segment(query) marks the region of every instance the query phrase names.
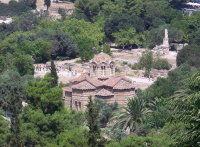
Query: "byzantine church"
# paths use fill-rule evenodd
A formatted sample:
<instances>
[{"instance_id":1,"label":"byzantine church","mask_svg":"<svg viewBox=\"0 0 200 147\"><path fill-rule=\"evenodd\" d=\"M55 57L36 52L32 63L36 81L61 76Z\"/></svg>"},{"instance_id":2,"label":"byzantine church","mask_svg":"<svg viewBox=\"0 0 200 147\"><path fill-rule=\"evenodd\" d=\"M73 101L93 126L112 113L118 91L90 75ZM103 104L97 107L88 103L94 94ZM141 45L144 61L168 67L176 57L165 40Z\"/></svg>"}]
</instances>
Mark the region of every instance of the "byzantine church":
<instances>
[{"instance_id":1,"label":"byzantine church","mask_svg":"<svg viewBox=\"0 0 200 147\"><path fill-rule=\"evenodd\" d=\"M74 109L78 111L80 110L85 111L87 107L88 106L86 106L89 100L87 97L91 95L93 99L96 97L101 99L102 100L106 100L106 102L110 103L114 103L115 101L120 105L126 105L128 101L128 98L130 98L134 96L136 92L136 90L131 80L123 76L116 72L115 71L115 63L110 56L102 52L100 53L95 55L94 57L90 62L90 68L89 73L82 73L79 77L70 80L70 86L68 87L63 87L63 99L65 103L65 106Z\"/></svg>"}]
</instances>

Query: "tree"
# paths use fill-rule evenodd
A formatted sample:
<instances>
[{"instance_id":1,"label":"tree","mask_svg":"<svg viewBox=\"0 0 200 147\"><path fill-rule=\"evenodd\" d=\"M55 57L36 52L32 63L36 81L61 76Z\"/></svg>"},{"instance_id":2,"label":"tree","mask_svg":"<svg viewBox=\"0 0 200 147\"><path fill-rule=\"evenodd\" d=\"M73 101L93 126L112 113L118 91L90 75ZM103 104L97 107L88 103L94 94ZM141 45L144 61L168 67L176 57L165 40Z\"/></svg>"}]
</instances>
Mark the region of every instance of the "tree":
<instances>
[{"instance_id":1,"label":"tree","mask_svg":"<svg viewBox=\"0 0 200 147\"><path fill-rule=\"evenodd\" d=\"M89 128L88 141L88 145L92 147L104 145L102 144L105 144L105 138L104 140L101 136L101 131L98 125L98 111L94 104L92 100L92 98L93 97L89 96L89 101L87 105L87 109L86 114L87 125Z\"/></svg>"},{"instance_id":2,"label":"tree","mask_svg":"<svg viewBox=\"0 0 200 147\"><path fill-rule=\"evenodd\" d=\"M11 128L10 144L11 146L15 146L17 147L21 146L21 141L20 134L21 136L21 131L20 129L21 125L20 121L19 116L22 106L22 99L21 95L18 95L19 91L20 91L20 87L12 89L11 90L11 101L10 110L12 115L11 120L11 126L10 130Z\"/></svg>"},{"instance_id":3,"label":"tree","mask_svg":"<svg viewBox=\"0 0 200 147\"><path fill-rule=\"evenodd\" d=\"M113 35L114 38L115 36L115 42L119 44L117 45L123 45L123 46L127 45L134 44L138 46L140 43L139 39L139 35L135 33L137 32L136 31L135 28L131 28L127 31L123 30L120 30L119 32L111 34Z\"/></svg>"},{"instance_id":4,"label":"tree","mask_svg":"<svg viewBox=\"0 0 200 147\"><path fill-rule=\"evenodd\" d=\"M81 13L85 14L90 21L92 21L92 18L98 14L99 12L99 8L100 10L98 2L99 1L95 2L97 1L87 0L76 0L75 3L75 9L76 13Z\"/></svg>"},{"instance_id":5,"label":"tree","mask_svg":"<svg viewBox=\"0 0 200 147\"><path fill-rule=\"evenodd\" d=\"M33 76L28 75L21 77L19 73L11 70L6 73L0 75L0 92L1 90L0 97L0 107L1 107L5 110L10 109L11 103L11 90L16 88L18 89L17 94L21 96L19 97L24 99L22 100L26 100L25 88L27 85L28 81L33 79Z\"/></svg>"},{"instance_id":6,"label":"tree","mask_svg":"<svg viewBox=\"0 0 200 147\"><path fill-rule=\"evenodd\" d=\"M153 55L152 51L147 49L148 50L146 50L142 53L142 57L140 58L139 65L140 63L141 67L144 67L146 71L146 74L149 74L150 77L150 72L152 67L153 61Z\"/></svg>"},{"instance_id":7,"label":"tree","mask_svg":"<svg viewBox=\"0 0 200 147\"><path fill-rule=\"evenodd\" d=\"M8 120L5 120L3 116L5 116L3 111L4 110L0 109L0 127L1 125L0 130L0 143L2 146L6 146L8 142L8 141L10 135L9 122Z\"/></svg>"},{"instance_id":8,"label":"tree","mask_svg":"<svg viewBox=\"0 0 200 147\"><path fill-rule=\"evenodd\" d=\"M19 0L19 2L21 2L25 4L27 6L33 9L36 9L36 0Z\"/></svg>"},{"instance_id":9,"label":"tree","mask_svg":"<svg viewBox=\"0 0 200 147\"><path fill-rule=\"evenodd\" d=\"M144 8L144 2L140 0L125 0L124 9L125 12L129 14L132 14L137 16L141 15L142 12L143 14Z\"/></svg>"},{"instance_id":10,"label":"tree","mask_svg":"<svg viewBox=\"0 0 200 147\"><path fill-rule=\"evenodd\" d=\"M30 80L29 85L27 88L27 99L29 104L31 108L35 110L40 109L42 110L44 114L53 114L57 111L61 111L63 109L64 105L63 101L62 100L62 90L60 87L56 86L58 84L54 83L53 84L55 85L52 85L52 81L56 82L55 81L54 77L51 76L51 73L47 74L46 74L44 78L40 81L39 82L35 81L31 81ZM55 87L52 87L53 86Z\"/></svg>"},{"instance_id":11,"label":"tree","mask_svg":"<svg viewBox=\"0 0 200 147\"><path fill-rule=\"evenodd\" d=\"M56 87L58 84L58 78L56 69L55 65L53 61L51 61L51 75L52 79L51 84L52 87Z\"/></svg>"},{"instance_id":12,"label":"tree","mask_svg":"<svg viewBox=\"0 0 200 147\"><path fill-rule=\"evenodd\" d=\"M106 126L108 122L111 117L112 112L117 109L118 105L118 103L117 102L109 104L105 101L100 100L102 99L96 98L95 99L95 103L94 103L97 108L98 108L98 113L99 111L98 116L98 118L100 127L106 127Z\"/></svg>"},{"instance_id":13,"label":"tree","mask_svg":"<svg viewBox=\"0 0 200 147\"><path fill-rule=\"evenodd\" d=\"M144 22L140 17L133 15L129 15L126 13L120 13L122 14L118 14L110 16L111 17L106 18L104 31L105 31L106 36L112 41L114 40L114 37L111 35L114 33L116 33L120 31L121 30L127 31L131 28L135 28L136 32L138 33L142 33L144 30Z\"/></svg>"},{"instance_id":14,"label":"tree","mask_svg":"<svg viewBox=\"0 0 200 147\"><path fill-rule=\"evenodd\" d=\"M132 132L136 130L136 126L140 124L145 120L146 116L150 114L151 112L151 110L150 109L146 107L146 101L136 96L134 98L128 99L128 103L127 106L123 106L115 111L113 113L113 118L112 116L111 121L116 120L116 121L113 126L116 128L117 127L125 130L129 127L131 131Z\"/></svg>"},{"instance_id":15,"label":"tree","mask_svg":"<svg viewBox=\"0 0 200 147\"><path fill-rule=\"evenodd\" d=\"M21 76L23 76L27 74L32 75L34 74L34 72L33 59L28 55L20 55L20 54L16 57L15 57L14 61L14 65L19 73L20 73Z\"/></svg>"},{"instance_id":16,"label":"tree","mask_svg":"<svg viewBox=\"0 0 200 147\"><path fill-rule=\"evenodd\" d=\"M191 66L195 66L193 67L199 68L200 66L200 60L199 58L200 54L199 50L200 52L200 47L198 45L192 44L190 45L186 45L188 46L183 47L183 49L178 52L177 58L176 63L177 61L177 66L181 66L179 65L186 63L190 65Z\"/></svg>"},{"instance_id":17,"label":"tree","mask_svg":"<svg viewBox=\"0 0 200 147\"><path fill-rule=\"evenodd\" d=\"M187 129L181 134L181 137L176 140L176 145L179 146L198 146L200 142L200 126L199 122L200 116L199 117L200 105L200 98L199 94L200 90L200 72L198 72L190 77L187 81L186 85L185 85L187 89L184 90L182 89L178 91L171 97L170 104L174 109L173 116L174 120L182 122L188 125Z\"/></svg>"},{"instance_id":18,"label":"tree","mask_svg":"<svg viewBox=\"0 0 200 147\"><path fill-rule=\"evenodd\" d=\"M48 11L48 7L49 8L51 4L51 0L44 0L44 5L48 6L47 7L47 11Z\"/></svg>"}]
</instances>

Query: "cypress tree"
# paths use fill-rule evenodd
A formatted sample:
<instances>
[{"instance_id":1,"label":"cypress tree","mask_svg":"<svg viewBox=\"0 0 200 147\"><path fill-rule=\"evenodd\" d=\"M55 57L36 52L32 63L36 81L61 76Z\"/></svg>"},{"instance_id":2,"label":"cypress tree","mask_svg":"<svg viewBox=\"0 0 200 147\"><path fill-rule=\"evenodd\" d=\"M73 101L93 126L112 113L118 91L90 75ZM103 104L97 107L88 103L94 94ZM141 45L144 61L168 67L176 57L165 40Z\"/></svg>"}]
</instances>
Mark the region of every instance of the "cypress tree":
<instances>
[{"instance_id":1,"label":"cypress tree","mask_svg":"<svg viewBox=\"0 0 200 147\"><path fill-rule=\"evenodd\" d=\"M96 106L95 108L94 102L93 104L92 98L93 97L89 96L89 103L87 105L86 120L87 118L87 127L88 125L90 132L89 130L88 139L88 145L92 147L100 146L104 146L104 145L106 141L101 135L101 131L98 125L98 110Z\"/></svg>"},{"instance_id":2,"label":"cypress tree","mask_svg":"<svg viewBox=\"0 0 200 147\"><path fill-rule=\"evenodd\" d=\"M58 84L58 78L56 70L55 65L53 61L51 61L51 77L53 78L51 84L52 87L56 87Z\"/></svg>"},{"instance_id":3,"label":"cypress tree","mask_svg":"<svg viewBox=\"0 0 200 147\"><path fill-rule=\"evenodd\" d=\"M10 141L10 145L14 147L19 147L21 146L21 142L20 133L21 135L20 126L21 126L19 118L20 111L22 107L22 100L19 94L19 89L15 88L13 89L11 89L11 103L10 110L12 115L11 120L11 132Z\"/></svg>"}]
</instances>

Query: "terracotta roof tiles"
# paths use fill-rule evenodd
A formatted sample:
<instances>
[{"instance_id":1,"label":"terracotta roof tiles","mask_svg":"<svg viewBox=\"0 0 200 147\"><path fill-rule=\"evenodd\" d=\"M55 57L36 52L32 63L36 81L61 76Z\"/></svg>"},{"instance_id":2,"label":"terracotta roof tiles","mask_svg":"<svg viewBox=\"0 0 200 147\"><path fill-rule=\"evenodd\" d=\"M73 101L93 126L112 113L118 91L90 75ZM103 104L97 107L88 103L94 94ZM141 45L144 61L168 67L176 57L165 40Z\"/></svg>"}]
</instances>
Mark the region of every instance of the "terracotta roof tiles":
<instances>
[{"instance_id":1,"label":"terracotta roof tiles","mask_svg":"<svg viewBox=\"0 0 200 147\"><path fill-rule=\"evenodd\" d=\"M103 88L104 89L102 89L95 94L95 95L100 96L110 96L115 95L113 93L108 90L107 90Z\"/></svg>"}]
</instances>

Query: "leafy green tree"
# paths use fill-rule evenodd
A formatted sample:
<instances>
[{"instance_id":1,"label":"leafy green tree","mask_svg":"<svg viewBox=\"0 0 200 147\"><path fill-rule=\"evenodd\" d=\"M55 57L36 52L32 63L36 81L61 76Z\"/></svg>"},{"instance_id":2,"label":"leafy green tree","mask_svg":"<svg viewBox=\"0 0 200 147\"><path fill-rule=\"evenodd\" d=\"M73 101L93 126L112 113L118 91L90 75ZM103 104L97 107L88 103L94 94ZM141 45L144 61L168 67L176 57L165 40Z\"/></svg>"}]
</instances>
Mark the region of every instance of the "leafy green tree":
<instances>
[{"instance_id":1,"label":"leafy green tree","mask_svg":"<svg viewBox=\"0 0 200 147\"><path fill-rule=\"evenodd\" d=\"M115 124L114 122L114 127L119 127L117 128L125 129L125 130L129 127L131 131L132 132L136 130L136 126L143 122L145 120L146 116L151 114L152 111L148 108L146 106L146 101L136 96L134 98L128 99L128 103L127 106L123 106L117 110L113 112L113 118L112 116L111 121L116 120Z\"/></svg>"},{"instance_id":2,"label":"leafy green tree","mask_svg":"<svg viewBox=\"0 0 200 147\"><path fill-rule=\"evenodd\" d=\"M94 54L93 53L92 47L93 47L91 40L86 38L81 38L77 40L77 42L79 50L79 56L80 56L82 61L88 61L93 58Z\"/></svg>"},{"instance_id":3,"label":"leafy green tree","mask_svg":"<svg viewBox=\"0 0 200 147\"><path fill-rule=\"evenodd\" d=\"M100 7L99 6L98 1L86 0L76 0L75 3L75 10L77 13L81 13L85 14L90 21L92 21L92 18L98 14L99 12Z\"/></svg>"},{"instance_id":4,"label":"leafy green tree","mask_svg":"<svg viewBox=\"0 0 200 147\"><path fill-rule=\"evenodd\" d=\"M9 122L8 120L5 120L3 116L5 116L3 111L4 110L0 109L0 127L1 125L0 130L0 143L2 146L6 146L8 144L8 140L10 135Z\"/></svg>"},{"instance_id":5,"label":"leafy green tree","mask_svg":"<svg viewBox=\"0 0 200 147\"><path fill-rule=\"evenodd\" d=\"M111 53L110 46L109 45L103 44L102 46L98 46L97 49L99 54L103 49L103 52L111 56L112 56L112 51Z\"/></svg>"},{"instance_id":6,"label":"leafy green tree","mask_svg":"<svg viewBox=\"0 0 200 147\"><path fill-rule=\"evenodd\" d=\"M27 74L32 75L34 74L34 72L33 59L28 55L20 55L20 54L16 57L15 57L14 61L14 65L19 73L23 76Z\"/></svg>"},{"instance_id":7,"label":"leafy green tree","mask_svg":"<svg viewBox=\"0 0 200 147\"><path fill-rule=\"evenodd\" d=\"M111 34L113 35L114 38L115 36L115 42L119 44L117 45L121 45L123 46L127 45L134 44L138 46L140 43L139 39L139 35L136 34L136 30L134 28L130 28L128 31L122 30L119 31L119 32Z\"/></svg>"},{"instance_id":8,"label":"leafy green tree","mask_svg":"<svg viewBox=\"0 0 200 147\"><path fill-rule=\"evenodd\" d=\"M101 146L105 144L105 139L103 139L101 135L101 131L98 125L98 111L94 104L92 100L92 98L93 97L89 96L89 101L87 105L86 117L87 123L88 128L89 126L88 141L88 145L93 147L97 146Z\"/></svg>"},{"instance_id":9,"label":"leafy green tree","mask_svg":"<svg viewBox=\"0 0 200 147\"><path fill-rule=\"evenodd\" d=\"M30 106L32 108L35 110L40 109L42 110L44 114L53 114L56 112L54 111L59 111L63 109L64 105L64 104L61 98L62 98L62 90L60 87L53 85L56 87L52 87L52 81L55 80L51 75L51 73L47 74L46 74L44 78L40 81L39 82L35 81L31 81L30 80L29 85L27 88L27 99Z\"/></svg>"},{"instance_id":10,"label":"leafy green tree","mask_svg":"<svg viewBox=\"0 0 200 147\"><path fill-rule=\"evenodd\" d=\"M51 4L51 0L44 0L44 5L48 6L47 7L47 11L48 11L48 7L49 8Z\"/></svg>"},{"instance_id":11,"label":"leafy green tree","mask_svg":"<svg viewBox=\"0 0 200 147\"><path fill-rule=\"evenodd\" d=\"M188 46L183 47L183 49L178 52L177 57L177 61L176 59L177 65L178 66L179 66L184 63L186 63L190 65L191 66L195 66L193 67L199 68L200 62L199 55L200 57L199 53L200 47L198 45L192 44L190 45L186 45Z\"/></svg>"},{"instance_id":12,"label":"leafy green tree","mask_svg":"<svg viewBox=\"0 0 200 147\"><path fill-rule=\"evenodd\" d=\"M33 79L33 76L28 76L28 75L21 77L19 73L15 71L11 71L11 70L6 73L0 75L0 92L1 90L0 97L0 106L5 110L9 110L11 105L11 89L15 89L18 88L18 90L17 92L21 99L22 97L24 101L25 100L26 100L25 88L27 85L28 81Z\"/></svg>"},{"instance_id":13,"label":"leafy green tree","mask_svg":"<svg viewBox=\"0 0 200 147\"><path fill-rule=\"evenodd\" d=\"M53 61L51 61L51 78L52 76L51 86L54 87L58 86L58 78L56 69L55 65Z\"/></svg>"},{"instance_id":14,"label":"leafy green tree","mask_svg":"<svg viewBox=\"0 0 200 147\"><path fill-rule=\"evenodd\" d=\"M25 4L27 6L33 9L36 9L36 0L19 0L19 2L21 2Z\"/></svg>"},{"instance_id":15,"label":"leafy green tree","mask_svg":"<svg viewBox=\"0 0 200 147\"><path fill-rule=\"evenodd\" d=\"M179 146L198 146L200 142L199 143L200 138L200 134L199 113L200 108L199 106L200 102L199 91L200 91L199 87L200 83L199 79L200 75L200 72L198 72L190 77L187 81L186 85L185 85L187 89L185 90L180 90L176 92L174 96L172 96L170 103L174 108L173 118L178 121L180 121L188 125L187 129L181 134L181 137L176 140L176 145Z\"/></svg>"},{"instance_id":16,"label":"leafy green tree","mask_svg":"<svg viewBox=\"0 0 200 147\"><path fill-rule=\"evenodd\" d=\"M119 14L113 15L109 18L106 19L105 24L105 28L104 28L106 36L112 41L114 40L114 37L111 35L114 33L116 33L120 31L121 30L127 31L131 28L135 28L136 32L138 33L142 33L144 30L144 22L140 17L133 15L129 15L126 13L121 13L123 14Z\"/></svg>"},{"instance_id":17,"label":"leafy green tree","mask_svg":"<svg viewBox=\"0 0 200 147\"><path fill-rule=\"evenodd\" d=\"M100 30L102 29L98 27L89 22L84 21L84 20L71 19L66 21L65 22L62 28L61 27L61 31L66 32L68 32L76 41L76 42L80 41L81 43L84 42L79 40L83 39L81 40L87 39L91 41L92 45L97 47L100 44L98 43L103 43L104 33ZM77 45L80 45L78 42Z\"/></svg>"},{"instance_id":18,"label":"leafy green tree","mask_svg":"<svg viewBox=\"0 0 200 147\"><path fill-rule=\"evenodd\" d=\"M22 139L23 145L28 146L55 146L68 144L75 145L75 143L77 139L74 135L78 133L76 129L80 128L79 133L83 132L80 136L84 134L84 133L80 127L83 123L83 114L79 112L79 113L74 112L69 109L64 109L64 107L61 111L57 111L53 114L44 114L42 110L41 109L35 110L31 109L29 104L28 106L24 107L22 113L21 117L22 123ZM77 144L85 143L86 139L81 141L78 143L77 141ZM66 138L63 139L64 135ZM65 133L68 132L69 134ZM82 139L84 138L83 136Z\"/></svg>"},{"instance_id":19,"label":"leafy green tree","mask_svg":"<svg viewBox=\"0 0 200 147\"><path fill-rule=\"evenodd\" d=\"M129 14L132 14L137 16L141 15L142 12L143 14L144 8L144 2L140 0L125 0L124 9L125 12Z\"/></svg>"},{"instance_id":20,"label":"leafy green tree","mask_svg":"<svg viewBox=\"0 0 200 147\"><path fill-rule=\"evenodd\" d=\"M37 16L37 13L34 13L30 11L30 12L25 13L19 16L19 20L18 25L19 30L24 31L29 31L35 29L35 28L39 23L39 19L41 18Z\"/></svg>"},{"instance_id":21,"label":"leafy green tree","mask_svg":"<svg viewBox=\"0 0 200 147\"><path fill-rule=\"evenodd\" d=\"M150 73L153 63L153 54L151 50L145 50L142 54L141 59L140 57L139 64L142 66L140 67L144 67L146 71L146 74L149 74L150 77Z\"/></svg>"},{"instance_id":22,"label":"leafy green tree","mask_svg":"<svg viewBox=\"0 0 200 147\"><path fill-rule=\"evenodd\" d=\"M11 146L17 146L17 147L21 145L21 139L20 134L21 136L21 131L20 129L21 125L19 116L22 106L22 99L23 97L17 93L21 93L19 91L21 90L20 87L15 87L17 88L11 89L11 101L10 110L12 115L11 120L11 129L10 127L11 133L10 139L9 141Z\"/></svg>"},{"instance_id":23,"label":"leafy green tree","mask_svg":"<svg viewBox=\"0 0 200 147\"><path fill-rule=\"evenodd\" d=\"M110 104L106 103L106 101L103 101L97 98L95 98L95 103L94 103L98 108L98 113L99 111L98 116L98 118L100 126L101 127L106 127L106 126L108 122L111 117L112 112L117 109L118 105L118 103L117 102Z\"/></svg>"},{"instance_id":24,"label":"leafy green tree","mask_svg":"<svg viewBox=\"0 0 200 147\"><path fill-rule=\"evenodd\" d=\"M87 146L88 139L85 137L88 133L88 130L85 128L75 128L71 130L65 130L65 132L60 133L56 138L57 141L59 146Z\"/></svg>"}]
</instances>

